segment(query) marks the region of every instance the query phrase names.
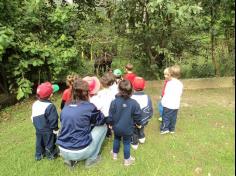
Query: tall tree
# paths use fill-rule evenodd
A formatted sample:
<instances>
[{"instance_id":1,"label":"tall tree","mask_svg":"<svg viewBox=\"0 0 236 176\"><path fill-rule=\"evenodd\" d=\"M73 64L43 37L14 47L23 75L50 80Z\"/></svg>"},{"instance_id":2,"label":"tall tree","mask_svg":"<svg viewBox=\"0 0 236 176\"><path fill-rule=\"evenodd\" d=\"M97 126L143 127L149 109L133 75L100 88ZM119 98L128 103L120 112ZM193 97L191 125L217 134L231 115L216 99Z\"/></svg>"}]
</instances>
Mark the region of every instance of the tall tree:
<instances>
[{"instance_id":1,"label":"tall tree","mask_svg":"<svg viewBox=\"0 0 236 176\"><path fill-rule=\"evenodd\" d=\"M193 41L190 36L191 32L195 30L198 26L199 14L202 8L199 5L187 3L183 1L159 0L127 0L119 3L116 15L114 19L114 23L116 24L116 28L119 33L126 36L134 41L135 45L143 51L149 59L148 61L150 64L157 63L161 65L162 60L165 58L174 59L173 55L177 56L181 56L184 48L190 48L194 46Z\"/></svg>"}]
</instances>

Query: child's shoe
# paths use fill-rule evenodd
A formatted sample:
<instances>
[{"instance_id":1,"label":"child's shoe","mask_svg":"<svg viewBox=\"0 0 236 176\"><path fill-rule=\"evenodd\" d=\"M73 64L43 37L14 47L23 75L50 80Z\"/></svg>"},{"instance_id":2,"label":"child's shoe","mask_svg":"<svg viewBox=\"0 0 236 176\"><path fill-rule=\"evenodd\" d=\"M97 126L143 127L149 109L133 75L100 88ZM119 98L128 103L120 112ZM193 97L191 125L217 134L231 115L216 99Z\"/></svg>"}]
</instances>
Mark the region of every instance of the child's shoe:
<instances>
[{"instance_id":1,"label":"child's shoe","mask_svg":"<svg viewBox=\"0 0 236 176\"><path fill-rule=\"evenodd\" d=\"M139 141L141 144L145 143L145 136L144 138L140 138Z\"/></svg>"},{"instance_id":2,"label":"child's shoe","mask_svg":"<svg viewBox=\"0 0 236 176\"><path fill-rule=\"evenodd\" d=\"M158 120L162 122L162 117L159 117Z\"/></svg>"},{"instance_id":3,"label":"child's shoe","mask_svg":"<svg viewBox=\"0 0 236 176\"><path fill-rule=\"evenodd\" d=\"M112 152L110 152L112 156L113 160L117 160L118 158L118 154L113 152L113 150L110 151Z\"/></svg>"},{"instance_id":4,"label":"child's shoe","mask_svg":"<svg viewBox=\"0 0 236 176\"><path fill-rule=\"evenodd\" d=\"M124 166L129 166L133 164L134 164L135 160L134 156L133 158L131 155L129 159L124 159Z\"/></svg>"},{"instance_id":5,"label":"child's shoe","mask_svg":"<svg viewBox=\"0 0 236 176\"><path fill-rule=\"evenodd\" d=\"M160 134L165 134L169 133L169 130L165 130L167 131L161 131Z\"/></svg>"},{"instance_id":6,"label":"child's shoe","mask_svg":"<svg viewBox=\"0 0 236 176\"><path fill-rule=\"evenodd\" d=\"M174 134L176 132L174 131L170 131L171 134Z\"/></svg>"},{"instance_id":7,"label":"child's shoe","mask_svg":"<svg viewBox=\"0 0 236 176\"><path fill-rule=\"evenodd\" d=\"M35 157L36 162L37 161L40 161L43 157L39 156L41 157Z\"/></svg>"},{"instance_id":8,"label":"child's shoe","mask_svg":"<svg viewBox=\"0 0 236 176\"><path fill-rule=\"evenodd\" d=\"M74 168L78 163L78 161L66 160L64 160L64 164L70 167L70 168Z\"/></svg>"},{"instance_id":9,"label":"child's shoe","mask_svg":"<svg viewBox=\"0 0 236 176\"><path fill-rule=\"evenodd\" d=\"M138 144L134 145L135 144L131 144L131 147L135 150L139 149L138 148Z\"/></svg>"},{"instance_id":10,"label":"child's shoe","mask_svg":"<svg viewBox=\"0 0 236 176\"><path fill-rule=\"evenodd\" d=\"M85 163L85 167L88 168L89 168L95 165L101 161L101 155L98 155L95 160L86 160Z\"/></svg>"}]
</instances>

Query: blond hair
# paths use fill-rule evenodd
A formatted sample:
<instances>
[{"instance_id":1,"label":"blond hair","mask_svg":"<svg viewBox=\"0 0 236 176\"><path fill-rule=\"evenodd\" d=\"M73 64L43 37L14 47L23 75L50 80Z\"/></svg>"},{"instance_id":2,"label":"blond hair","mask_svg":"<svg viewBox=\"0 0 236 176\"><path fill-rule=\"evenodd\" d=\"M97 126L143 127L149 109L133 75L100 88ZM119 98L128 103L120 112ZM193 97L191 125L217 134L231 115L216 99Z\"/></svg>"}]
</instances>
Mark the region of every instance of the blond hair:
<instances>
[{"instance_id":1,"label":"blond hair","mask_svg":"<svg viewBox=\"0 0 236 176\"><path fill-rule=\"evenodd\" d=\"M165 74L163 75L167 74L165 75L170 74L170 68L168 66L167 68L165 68L163 73Z\"/></svg>"},{"instance_id":2,"label":"blond hair","mask_svg":"<svg viewBox=\"0 0 236 176\"><path fill-rule=\"evenodd\" d=\"M179 65L173 65L175 66L171 66L169 70L170 72L171 77L178 78L180 77L181 73L181 69Z\"/></svg>"}]
</instances>

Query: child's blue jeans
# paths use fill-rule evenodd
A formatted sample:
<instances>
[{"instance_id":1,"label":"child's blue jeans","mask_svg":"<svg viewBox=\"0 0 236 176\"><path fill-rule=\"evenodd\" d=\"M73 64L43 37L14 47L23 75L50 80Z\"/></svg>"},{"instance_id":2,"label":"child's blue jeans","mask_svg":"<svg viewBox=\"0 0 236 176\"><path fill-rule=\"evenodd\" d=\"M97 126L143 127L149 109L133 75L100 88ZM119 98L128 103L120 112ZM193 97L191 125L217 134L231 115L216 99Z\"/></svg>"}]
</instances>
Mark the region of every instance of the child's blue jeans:
<instances>
[{"instance_id":1,"label":"child's blue jeans","mask_svg":"<svg viewBox=\"0 0 236 176\"><path fill-rule=\"evenodd\" d=\"M162 121L160 129L162 131L175 131L175 127L177 118L177 115L178 109L169 109L165 107L163 107L163 114Z\"/></svg>"},{"instance_id":2,"label":"child's blue jeans","mask_svg":"<svg viewBox=\"0 0 236 176\"><path fill-rule=\"evenodd\" d=\"M118 153L120 148L120 144L121 138L123 138L123 142L124 154L124 159L129 159L130 157L130 150L131 136L118 136L114 135L113 148L113 153Z\"/></svg>"},{"instance_id":3,"label":"child's blue jeans","mask_svg":"<svg viewBox=\"0 0 236 176\"><path fill-rule=\"evenodd\" d=\"M91 132L92 137L92 141L86 148L78 150L73 150L63 149L63 148L59 146L60 151L62 156L65 160L70 160L77 161L86 160L86 162L90 162L96 160L97 157L99 153L103 142L105 138L107 132L107 128L106 125L102 125L100 126L95 126Z\"/></svg>"},{"instance_id":4,"label":"child's blue jeans","mask_svg":"<svg viewBox=\"0 0 236 176\"><path fill-rule=\"evenodd\" d=\"M163 107L161 103L161 101L159 101L157 105L159 105L157 107L159 111L160 117L164 116L163 115Z\"/></svg>"}]
</instances>

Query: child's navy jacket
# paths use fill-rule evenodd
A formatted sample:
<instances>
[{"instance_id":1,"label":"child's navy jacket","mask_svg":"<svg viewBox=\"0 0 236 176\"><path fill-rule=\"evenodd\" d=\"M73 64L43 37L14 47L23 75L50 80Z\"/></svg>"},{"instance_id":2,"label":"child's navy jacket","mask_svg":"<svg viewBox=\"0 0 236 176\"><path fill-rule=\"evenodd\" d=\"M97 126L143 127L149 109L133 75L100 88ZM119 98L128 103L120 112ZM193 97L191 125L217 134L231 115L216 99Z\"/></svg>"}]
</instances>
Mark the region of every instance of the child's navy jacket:
<instances>
[{"instance_id":1,"label":"child's navy jacket","mask_svg":"<svg viewBox=\"0 0 236 176\"><path fill-rule=\"evenodd\" d=\"M150 119L151 117L152 119L153 111L152 102L150 97L142 91L136 91L136 93L135 91L131 97L133 99L137 101L140 106L142 113L142 125L146 125Z\"/></svg>"},{"instance_id":2,"label":"child's navy jacket","mask_svg":"<svg viewBox=\"0 0 236 176\"><path fill-rule=\"evenodd\" d=\"M31 118L37 133L47 132L51 132L54 130L58 130L58 114L55 105L50 102L52 101L46 100L38 100L36 101L35 101L32 107L32 114Z\"/></svg>"},{"instance_id":3,"label":"child's navy jacket","mask_svg":"<svg viewBox=\"0 0 236 176\"><path fill-rule=\"evenodd\" d=\"M122 136L130 136L133 134L133 130L134 124L141 125L141 110L139 105L136 100L130 98L126 99L122 98L124 97L117 96L115 100L112 101L109 111L108 123L111 124L114 131L115 135Z\"/></svg>"}]
</instances>

